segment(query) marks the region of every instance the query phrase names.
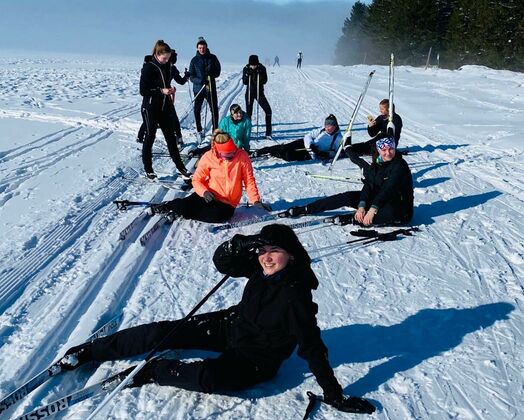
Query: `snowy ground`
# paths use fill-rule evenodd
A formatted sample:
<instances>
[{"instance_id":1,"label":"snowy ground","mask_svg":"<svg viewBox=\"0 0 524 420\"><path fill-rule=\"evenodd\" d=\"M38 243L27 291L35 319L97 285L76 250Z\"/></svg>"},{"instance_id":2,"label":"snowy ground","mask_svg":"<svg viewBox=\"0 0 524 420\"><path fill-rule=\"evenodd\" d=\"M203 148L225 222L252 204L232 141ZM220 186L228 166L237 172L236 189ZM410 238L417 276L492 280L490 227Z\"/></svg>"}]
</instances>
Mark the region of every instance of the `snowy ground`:
<instances>
[{"instance_id":1,"label":"snowy ground","mask_svg":"<svg viewBox=\"0 0 524 420\"><path fill-rule=\"evenodd\" d=\"M522 127L524 103L524 74L471 66L458 71L397 68L395 102L404 124L401 146L410 148L406 158L413 171L416 204L414 222L422 227L414 237L363 247L345 246L351 227L302 228L298 234L312 257L321 284L314 297L319 305L319 321L335 372L347 393L369 397L379 408L373 419L524 419L523 281L524 277L524 147ZM124 181L122 175L141 167L135 136L140 124L138 85L140 62L104 61L52 57L21 59L2 57L0 65L0 396L4 396L112 317L124 312L121 328L146 322L183 317L221 277L209 260L215 248L234 232L209 233L204 225L190 220L161 230L145 249L136 241L120 242L117 234L138 212L118 213L110 201L119 198L147 199L172 194L157 185ZM306 390L321 392L304 361L295 356L286 362L275 379L249 391L230 396L206 395L152 385L120 392L100 418L125 419L216 418L300 419L306 407ZM369 71L377 70L354 128L362 128L367 114L377 115L378 101L387 95L387 67L305 66L301 72L292 67L271 68L266 92L274 112L274 138L280 142L300 137L333 112L343 121L347 120ZM349 188L359 189L359 184L312 179L305 172L326 173L327 168L318 163L291 164L274 159L253 162L262 197L277 210ZM129 360L86 368L54 379L27 397L5 417L18 415L130 365ZM218 84L221 114L234 102L244 103L239 66L226 66ZM232 279L210 299L203 310L221 309L238 301L245 279ZM177 108L186 141L191 142L194 128L187 86L177 86ZM66 418L85 419L99 401L88 401L74 407ZM313 418L351 418L324 405L313 413ZM356 176L357 170L344 160L335 164L334 174ZM156 158L154 166L159 172L172 172L175 166L166 158ZM366 139L365 131L355 131L354 142ZM256 232L262 225L252 225L243 232ZM155 150L165 150L161 134ZM199 356L191 351L177 357ZM267 143L254 141L253 148Z\"/></svg>"}]
</instances>

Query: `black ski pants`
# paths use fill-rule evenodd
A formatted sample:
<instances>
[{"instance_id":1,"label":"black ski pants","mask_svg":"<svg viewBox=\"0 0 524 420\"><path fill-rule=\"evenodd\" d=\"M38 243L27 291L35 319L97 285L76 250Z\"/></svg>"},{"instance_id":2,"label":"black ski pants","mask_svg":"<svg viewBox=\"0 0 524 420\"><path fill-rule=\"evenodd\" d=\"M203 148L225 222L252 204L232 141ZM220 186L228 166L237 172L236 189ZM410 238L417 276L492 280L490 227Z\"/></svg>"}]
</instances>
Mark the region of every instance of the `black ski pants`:
<instances>
[{"instance_id":1,"label":"black ski pants","mask_svg":"<svg viewBox=\"0 0 524 420\"><path fill-rule=\"evenodd\" d=\"M141 111L144 124L146 125L146 133L142 148L142 159L145 172L153 172L152 161L152 150L156 135L157 127L159 126L165 138L170 156L179 172L186 174L187 171L181 159L177 144L176 138L174 132L173 116L174 108L171 110L167 109L158 113L152 112L147 107L142 107Z\"/></svg>"},{"instance_id":2,"label":"black ski pants","mask_svg":"<svg viewBox=\"0 0 524 420\"><path fill-rule=\"evenodd\" d=\"M234 215L235 207L217 200L214 200L208 203L196 193L193 193L187 197L174 199L170 202L170 206L175 213L187 219L191 219L211 223L223 223L229 220Z\"/></svg>"},{"instance_id":3,"label":"black ski pants","mask_svg":"<svg viewBox=\"0 0 524 420\"><path fill-rule=\"evenodd\" d=\"M179 349L190 349L221 352L218 357L190 363L184 363L177 360L153 360L150 367L153 378L158 384L178 387L189 390L209 393L234 391L246 388L274 377L279 366L266 366L255 363L247 358L244 353L228 346L231 321L231 311L224 310L194 316L184 323L180 321L164 321L138 326L120 331L113 335L95 340L91 346L93 360L100 361L117 360L146 353L162 342L158 350ZM174 327L178 327L175 333L166 340L162 341Z\"/></svg>"},{"instance_id":4,"label":"black ski pants","mask_svg":"<svg viewBox=\"0 0 524 420\"><path fill-rule=\"evenodd\" d=\"M180 122L175 110L173 114L173 118L174 132L176 137L182 137ZM145 122L142 122L137 135L137 139L141 142L143 142L145 138L147 131L147 126Z\"/></svg>"},{"instance_id":5,"label":"black ski pants","mask_svg":"<svg viewBox=\"0 0 524 420\"><path fill-rule=\"evenodd\" d=\"M194 117L197 131L200 132L203 130L201 120L201 113L202 107L204 100L206 100L211 113L212 125L214 131L218 126L218 101L216 89L216 86L213 82L211 90L206 87L199 92L194 99Z\"/></svg>"},{"instance_id":6,"label":"black ski pants","mask_svg":"<svg viewBox=\"0 0 524 420\"><path fill-rule=\"evenodd\" d=\"M360 199L360 191L347 191L349 192L340 193L317 200L306 205L307 214L312 214L347 206L357 209ZM412 219L412 214L405 214L402 208L391 203L387 203L379 209L378 213L374 216L373 224L379 225L383 225L401 223L405 223ZM369 205L365 210L369 210Z\"/></svg>"},{"instance_id":7,"label":"black ski pants","mask_svg":"<svg viewBox=\"0 0 524 420\"><path fill-rule=\"evenodd\" d=\"M307 150L305 150L304 139L298 139L288 143L265 147L257 149L257 155L261 155L268 154L275 157L288 161L299 161L312 160L311 156Z\"/></svg>"},{"instance_id":8,"label":"black ski pants","mask_svg":"<svg viewBox=\"0 0 524 420\"><path fill-rule=\"evenodd\" d=\"M265 136L272 136L272 110L268 101L263 91L259 93L258 98L256 94L256 90L251 92L251 95L248 88L246 90L245 98L246 104L246 111L250 119L253 121L252 117L254 105L255 100L256 100L265 113Z\"/></svg>"}]
</instances>

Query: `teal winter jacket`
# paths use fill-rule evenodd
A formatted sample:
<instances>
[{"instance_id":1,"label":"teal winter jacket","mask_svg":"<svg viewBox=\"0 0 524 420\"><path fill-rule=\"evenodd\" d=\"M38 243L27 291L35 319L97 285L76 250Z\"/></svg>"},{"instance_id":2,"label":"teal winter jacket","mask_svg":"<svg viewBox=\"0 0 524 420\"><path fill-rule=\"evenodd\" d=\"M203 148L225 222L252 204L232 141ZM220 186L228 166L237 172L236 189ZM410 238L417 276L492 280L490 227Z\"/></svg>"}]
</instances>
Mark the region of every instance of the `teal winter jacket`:
<instances>
[{"instance_id":1,"label":"teal winter jacket","mask_svg":"<svg viewBox=\"0 0 524 420\"><path fill-rule=\"evenodd\" d=\"M252 127L251 120L244 111L243 113L242 121L234 122L231 115L227 115L221 120L219 124L219 128L230 135L237 147L241 148L249 152L249 145L251 134Z\"/></svg>"}]
</instances>

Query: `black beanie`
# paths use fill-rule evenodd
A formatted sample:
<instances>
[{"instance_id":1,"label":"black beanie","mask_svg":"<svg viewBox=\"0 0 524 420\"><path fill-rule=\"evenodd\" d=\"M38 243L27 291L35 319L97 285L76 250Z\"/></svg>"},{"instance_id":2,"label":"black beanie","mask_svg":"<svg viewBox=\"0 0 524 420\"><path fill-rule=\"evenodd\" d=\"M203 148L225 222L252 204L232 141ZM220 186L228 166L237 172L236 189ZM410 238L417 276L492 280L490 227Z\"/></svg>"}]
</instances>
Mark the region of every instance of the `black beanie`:
<instances>
[{"instance_id":1,"label":"black beanie","mask_svg":"<svg viewBox=\"0 0 524 420\"><path fill-rule=\"evenodd\" d=\"M230 106L229 110L231 114L235 113L241 110L241 106L238 104L234 103Z\"/></svg>"},{"instance_id":2,"label":"black beanie","mask_svg":"<svg viewBox=\"0 0 524 420\"><path fill-rule=\"evenodd\" d=\"M207 47L208 45L205 39L203 38L205 37L199 37L196 45L197 49L199 44L200 45L201 44L206 46Z\"/></svg>"},{"instance_id":3,"label":"black beanie","mask_svg":"<svg viewBox=\"0 0 524 420\"><path fill-rule=\"evenodd\" d=\"M289 226L281 224L272 224L263 227L259 235L263 239L268 242L269 245L277 246L287 251L289 254L293 255L295 263L304 264L310 264L311 260L305 249L303 247L295 233Z\"/></svg>"},{"instance_id":4,"label":"black beanie","mask_svg":"<svg viewBox=\"0 0 524 420\"><path fill-rule=\"evenodd\" d=\"M249 57L248 64L251 65L258 65L259 63L259 59L257 55L250 55Z\"/></svg>"}]
</instances>

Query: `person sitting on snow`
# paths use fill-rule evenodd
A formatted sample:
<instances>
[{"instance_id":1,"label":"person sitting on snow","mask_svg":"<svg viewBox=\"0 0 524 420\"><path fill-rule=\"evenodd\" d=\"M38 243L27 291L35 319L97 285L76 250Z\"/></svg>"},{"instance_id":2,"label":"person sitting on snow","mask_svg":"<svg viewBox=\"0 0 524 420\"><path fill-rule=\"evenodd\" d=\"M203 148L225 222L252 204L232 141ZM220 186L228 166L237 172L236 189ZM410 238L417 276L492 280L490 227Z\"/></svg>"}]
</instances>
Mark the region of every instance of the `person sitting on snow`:
<instances>
[{"instance_id":1,"label":"person sitting on snow","mask_svg":"<svg viewBox=\"0 0 524 420\"><path fill-rule=\"evenodd\" d=\"M288 161L301 161L315 159L325 160L334 157L342 139L342 135L335 115L331 114L324 120L323 128L316 129L307 134L304 138L295 140L289 143L260 148L250 153L254 157L269 155Z\"/></svg>"},{"instance_id":2,"label":"person sitting on snow","mask_svg":"<svg viewBox=\"0 0 524 420\"><path fill-rule=\"evenodd\" d=\"M382 99L379 104L379 110L380 114L374 119L370 116L368 118L368 125L367 129L368 133L372 138L368 141L351 145L352 151L358 155L370 155L374 153L375 147L375 142L379 139L387 137L389 134L387 129L389 112L389 99ZM395 127L394 134L395 147L398 147L401 132L403 124L400 116L395 112L395 108L393 105L393 123Z\"/></svg>"},{"instance_id":3,"label":"person sitting on snow","mask_svg":"<svg viewBox=\"0 0 524 420\"><path fill-rule=\"evenodd\" d=\"M291 228L281 224L272 224L262 228L259 234L246 236L238 234L218 247L212 260L220 272L231 276L248 278L240 302L226 309L200 314L181 320L169 320L136 326L69 349L59 363L64 370L71 370L88 362L100 362L129 358L156 349L160 351L171 349L196 349L218 352L219 356L191 362L162 358L151 360L133 377L129 386L136 387L152 383L206 393L226 393L250 388L274 378L283 362L290 357L298 345L297 354L306 360L324 393L324 402L344 412L372 414L376 409L367 399L345 396L328 360L328 350L322 340L316 317L318 307L312 298L312 290L317 289L319 282L311 268L311 259ZM123 375L130 373L135 367L126 370Z\"/></svg>"},{"instance_id":4,"label":"person sitting on snow","mask_svg":"<svg viewBox=\"0 0 524 420\"><path fill-rule=\"evenodd\" d=\"M385 138L377 141L375 147L378 153L369 167L363 180L364 185L361 191L350 191L329 196L315 201L303 206L293 206L286 211L287 215L292 217L320 212L347 206L357 209L356 214L343 222L348 223L355 222L363 225L380 224L389 224L406 223L410 221L413 215L413 184L411 171L401 154L396 153L395 142L394 138Z\"/></svg>"},{"instance_id":5,"label":"person sitting on snow","mask_svg":"<svg viewBox=\"0 0 524 420\"><path fill-rule=\"evenodd\" d=\"M240 201L244 186L250 201L256 207L271 210L270 206L261 202L250 159L246 151L238 148L228 134L218 129L214 132L211 149L203 155L192 178L192 184L195 192L187 197L181 198L155 205L150 208L156 213L169 213L189 219L199 220L204 222L217 223L224 223L233 216L235 209Z\"/></svg>"}]
</instances>

